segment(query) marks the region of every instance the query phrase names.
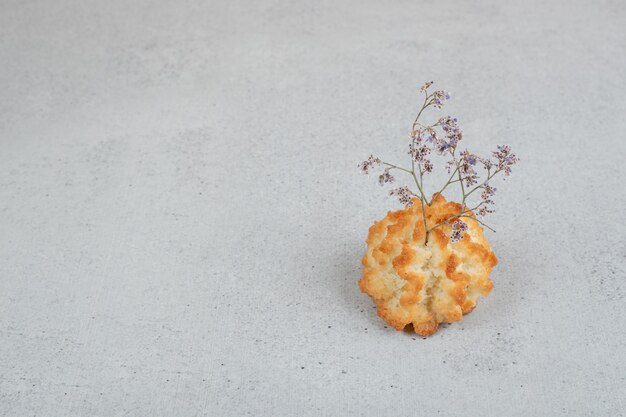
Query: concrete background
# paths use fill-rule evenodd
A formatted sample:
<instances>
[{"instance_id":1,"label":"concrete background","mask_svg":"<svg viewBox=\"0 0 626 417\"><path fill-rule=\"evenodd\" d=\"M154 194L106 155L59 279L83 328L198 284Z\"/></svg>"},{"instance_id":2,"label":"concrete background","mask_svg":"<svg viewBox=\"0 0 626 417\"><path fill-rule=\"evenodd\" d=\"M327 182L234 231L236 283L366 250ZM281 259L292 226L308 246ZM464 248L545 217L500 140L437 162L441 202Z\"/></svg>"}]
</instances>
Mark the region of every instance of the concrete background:
<instances>
[{"instance_id":1,"label":"concrete background","mask_svg":"<svg viewBox=\"0 0 626 417\"><path fill-rule=\"evenodd\" d=\"M625 416L626 396L624 165L626 118L626 3L617 0L573 1L310 1L46 1L0 0L0 416L6 416L523 416ZM454 94L445 112L458 116L466 134L465 145L481 151L508 142L523 160L509 181L499 184L498 211L489 222L499 232L487 234L500 262L493 274L495 289L464 322L445 327L428 340L386 328L356 284L368 226L398 204L355 168L370 152L398 162L405 156L405 139L418 103L417 86L431 78Z\"/></svg>"}]
</instances>

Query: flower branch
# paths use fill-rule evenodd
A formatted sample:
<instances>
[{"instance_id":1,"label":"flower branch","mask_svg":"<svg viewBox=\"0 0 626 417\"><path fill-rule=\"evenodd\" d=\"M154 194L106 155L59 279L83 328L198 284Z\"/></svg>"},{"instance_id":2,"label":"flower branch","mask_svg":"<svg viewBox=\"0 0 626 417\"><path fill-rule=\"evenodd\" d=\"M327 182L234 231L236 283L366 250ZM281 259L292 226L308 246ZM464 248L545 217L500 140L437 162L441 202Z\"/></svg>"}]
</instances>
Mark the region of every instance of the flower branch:
<instances>
[{"instance_id":1,"label":"flower branch","mask_svg":"<svg viewBox=\"0 0 626 417\"><path fill-rule=\"evenodd\" d=\"M461 240L467 227L461 218L471 218L491 230L494 230L474 215L474 210L481 217L493 212L495 188L489 182L502 171L506 177L511 174L511 167L518 162L518 158L507 145L500 146L488 157L481 157L467 150L457 152L459 144L464 137L456 118L450 116L440 117L430 124L420 122L426 108L433 107L441 110L446 100L450 100L450 94L444 90L428 91L434 82L424 83L418 91L425 96L412 125L408 150L411 161L411 169L383 161L373 155L358 166L365 175L379 166L383 166L385 170L378 176L379 184L384 185L395 182L395 177L391 174L392 170L402 171L410 175L418 192L413 192L408 186L402 186L391 190L389 194L396 197L404 205L411 206L415 197L420 202L424 226L426 244L430 232L436 228L445 225L451 226L451 241ZM434 200L456 182L459 186L461 204L458 213L431 227L428 227L425 208L433 204ZM440 189L428 200L425 193L424 178L434 170L433 154L447 159L445 164L449 177ZM477 190L481 190L479 203L468 210L468 200ZM486 178L482 179L477 169L480 164L483 168L483 174Z\"/></svg>"}]
</instances>

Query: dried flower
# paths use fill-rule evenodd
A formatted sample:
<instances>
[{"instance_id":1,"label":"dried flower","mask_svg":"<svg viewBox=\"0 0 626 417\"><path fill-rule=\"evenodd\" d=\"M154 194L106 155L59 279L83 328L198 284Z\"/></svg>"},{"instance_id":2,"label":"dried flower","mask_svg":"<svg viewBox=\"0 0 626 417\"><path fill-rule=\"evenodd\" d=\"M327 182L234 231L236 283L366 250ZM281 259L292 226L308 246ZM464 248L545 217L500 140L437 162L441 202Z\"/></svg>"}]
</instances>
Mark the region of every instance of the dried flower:
<instances>
[{"instance_id":1,"label":"dried flower","mask_svg":"<svg viewBox=\"0 0 626 417\"><path fill-rule=\"evenodd\" d=\"M478 159L476 155L466 150L461 154L461 157L458 163L458 168L461 175L462 179L467 187L470 187L478 182L478 175L474 168Z\"/></svg>"},{"instance_id":2,"label":"dried flower","mask_svg":"<svg viewBox=\"0 0 626 417\"><path fill-rule=\"evenodd\" d=\"M382 186L388 183L391 183L395 181L395 179L390 173L391 168L386 168L381 175L378 176L379 184Z\"/></svg>"},{"instance_id":3,"label":"dried flower","mask_svg":"<svg viewBox=\"0 0 626 417\"><path fill-rule=\"evenodd\" d=\"M411 207L413 203L412 199L415 195L407 186L403 186L398 188L394 189L389 192L389 195L396 196L401 204Z\"/></svg>"},{"instance_id":4,"label":"dried flower","mask_svg":"<svg viewBox=\"0 0 626 417\"><path fill-rule=\"evenodd\" d=\"M441 108L444 102L450 98L450 94L444 90L437 90L429 95L428 90L434 82L430 81L423 84L419 91L424 94L424 102L412 126L408 153L411 159L411 169L384 162L372 155L358 167L367 175L370 170L382 164L387 166L378 179L381 185L394 182L395 178L391 174L391 170L395 169L409 173L418 190L414 192L406 186L393 189L389 194L398 198L401 204L411 206L415 200L423 206L432 204L435 197L443 192L452 184L459 183L461 202L459 212L437 224L429 224L425 216L423 219L427 242L430 231L444 224L452 224L452 234L450 238L454 242L463 238L463 232L467 230L467 224L459 219L468 217L474 219L487 227L483 222L477 219L476 215L483 216L493 212L493 196L496 190L489 181L498 173L503 172L505 176L509 176L513 165L518 162L518 158L511 150L509 146L501 145L492 154L492 158L485 158L466 150L458 153L458 144L463 138L463 133L458 124L458 120L451 116L440 117L433 125L426 125L419 121L423 111L428 107ZM435 166L430 158L432 152L445 156L447 160L445 166L449 176L448 180L430 200L425 196L423 180L424 174L432 172ZM469 203L470 197L475 198L477 190L480 190L480 201L472 207Z\"/></svg>"},{"instance_id":5,"label":"dried flower","mask_svg":"<svg viewBox=\"0 0 626 417\"><path fill-rule=\"evenodd\" d=\"M482 218L487 214L492 213L495 211L492 207L495 202L490 198L496 193L496 188L492 187L486 182L480 187L482 188L481 197L481 205L477 212Z\"/></svg>"},{"instance_id":6,"label":"dried flower","mask_svg":"<svg viewBox=\"0 0 626 417\"><path fill-rule=\"evenodd\" d=\"M358 166L362 173L367 175L371 169L375 168L381 164L381 160L379 158L375 157L371 154L368 159L364 161L360 164Z\"/></svg>"},{"instance_id":7,"label":"dried flower","mask_svg":"<svg viewBox=\"0 0 626 417\"><path fill-rule=\"evenodd\" d=\"M440 119L439 122L443 131L445 132L445 136L448 140L450 146L456 147L459 141L462 139L463 133L459 127L457 118L454 118L448 115L447 117Z\"/></svg>"},{"instance_id":8,"label":"dried flower","mask_svg":"<svg viewBox=\"0 0 626 417\"><path fill-rule=\"evenodd\" d=\"M481 196L482 200L487 203L492 203L490 199L495 193L496 189L496 188L490 186L489 183L484 183L482 186L483 192L482 190Z\"/></svg>"},{"instance_id":9,"label":"dried flower","mask_svg":"<svg viewBox=\"0 0 626 417\"><path fill-rule=\"evenodd\" d=\"M416 145L417 144L413 143L409 145L409 149L408 153L411 155L412 159L416 162L421 162L426 160L425 158L429 155L431 151L429 147L425 145L420 146L416 146Z\"/></svg>"},{"instance_id":10,"label":"dried flower","mask_svg":"<svg viewBox=\"0 0 626 417\"><path fill-rule=\"evenodd\" d=\"M420 92L426 92L426 91L433 83L433 81L430 81L423 84L420 89Z\"/></svg>"},{"instance_id":11,"label":"dried flower","mask_svg":"<svg viewBox=\"0 0 626 417\"><path fill-rule=\"evenodd\" d=\"M427 131L427 132L429 135L426 140L426 142L431 143L431 144L437 142L438 140L437 132L432 128L428 128Z\"/></svg>"},{"instance_id":12,"label":"dried flower","mask_svg":"<svg viewBox=\"0 0 626 417\"><path fill-rule=\"evenodd\" d=\"M441 155L447 152L450 148L450 144L443 140L440 140L435 143L435 148L438 154Z\"/></svg>"},{"instance_id":13,"label":"dried flower","mask_svg":"<svg viewBox=\"0 0 626 417\"><path fill-rule=\"evenodd\" d=\"M457 219L452 225L452 232L450 238L451 242L456 242L464 238L462 232L466 231L468 228L467 224L461 220Z\"/></svg>"},{"instance_id":14,"label":"dried flower","mask_svg":"<svg viewBox=\"0 0 626 417\"><path fill-rule=\"evenodd\" d=\"M489 159L487 158L479 158L480 161L483 165L486 170L490 170L493 166L493 162Z\"/></svg>"},{"instance_id":15,"label":"dried flower","mask_svg":"<svg viewBox=\"0 0 626 417\"><path fill-rule=\"evenodd\" d=\"M450 95L447 91L443 90L438 90L433 93L432 98L432 102L434 106L435 107L440 109L443 105L444 101L450 99Z\"/></svg>"},{"instance_id":16,"label":"dried flower","mask_svg":"<svg viewBox=\"0 0 626 417\"><path fill-rule=\"evenodd\" d=\"M504 170L505 176L509 176L511 173L511 166L518 162L517 156L513 153L511 151L510 147L506 145L497 145L497 151L493 151L493 155L497 160L497 167L498 171Z\"/></svg>"}]
</instances>

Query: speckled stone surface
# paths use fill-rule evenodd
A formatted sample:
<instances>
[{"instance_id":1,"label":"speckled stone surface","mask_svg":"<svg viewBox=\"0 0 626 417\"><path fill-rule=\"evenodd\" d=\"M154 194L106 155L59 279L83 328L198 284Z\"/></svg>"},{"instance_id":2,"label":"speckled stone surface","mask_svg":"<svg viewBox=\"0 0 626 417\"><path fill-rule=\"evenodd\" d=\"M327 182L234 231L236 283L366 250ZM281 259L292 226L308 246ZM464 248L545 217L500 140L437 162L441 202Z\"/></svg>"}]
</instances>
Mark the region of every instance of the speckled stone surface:
<instances>
[{"instance_id":1,"label":"speckled stone surface","mask_svg":"<svg viewBox=\"0 0 626 417\"><path fill-rule=\"evenodd\" d=\"M626 407L626 358L624 166L626 119L626 4L617 0L496 2L482 1L295 2L291 1L2 1L0 10L0 416L499 416L622 416ZM376 316L373 304L357 287L367 227L397 205L373 181L359 175L355 165L371 153L398 160L405 156L403 144L417 104L416 87L428 78L455 94L446 111L459 117L468 145L480 152L508 142L523 160L509 181L499 184L498 211L490 220L499 233L487 233L500 262L492 275L496 289L462 322L445 327L428 339L390 329Z\"/></svg>"}]
</instances>

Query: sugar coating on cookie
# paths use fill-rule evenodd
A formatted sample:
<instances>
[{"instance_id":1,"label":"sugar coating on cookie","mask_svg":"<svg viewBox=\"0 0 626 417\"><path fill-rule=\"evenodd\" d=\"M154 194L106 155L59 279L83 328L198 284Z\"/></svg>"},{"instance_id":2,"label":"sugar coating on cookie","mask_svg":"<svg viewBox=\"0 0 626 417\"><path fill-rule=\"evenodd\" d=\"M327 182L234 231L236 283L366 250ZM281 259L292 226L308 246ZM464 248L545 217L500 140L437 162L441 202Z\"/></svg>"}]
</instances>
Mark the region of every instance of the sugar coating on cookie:
<instances>
[{"instance_id":1,"label":"sugar coating on cookie","mask_svg":"<svg viewBox=\"0 0 626 417\"><path fill-rule=\"evenodd\" d=\"M488 295L493 286L489 278L490 271L498 262L483 234L483 230L477 221L466 217L462 219L468 226L459 242L450 241L451 225L445 224L430 231L426 244L421 202L416 199L411 207L388 213L386 217L370 227L367 242L368 248L363 260L363 273L358 287L371 297L377 305L379 316L399 331L411 323L417 334L425 336L433 334L441 323L459 321L475 307L479 297ZM437 196L430 206L425 205L424 209L428 227L432 227L459 213L460 204L446 201L443 196Z\"/></svg>"}]
</instances>

